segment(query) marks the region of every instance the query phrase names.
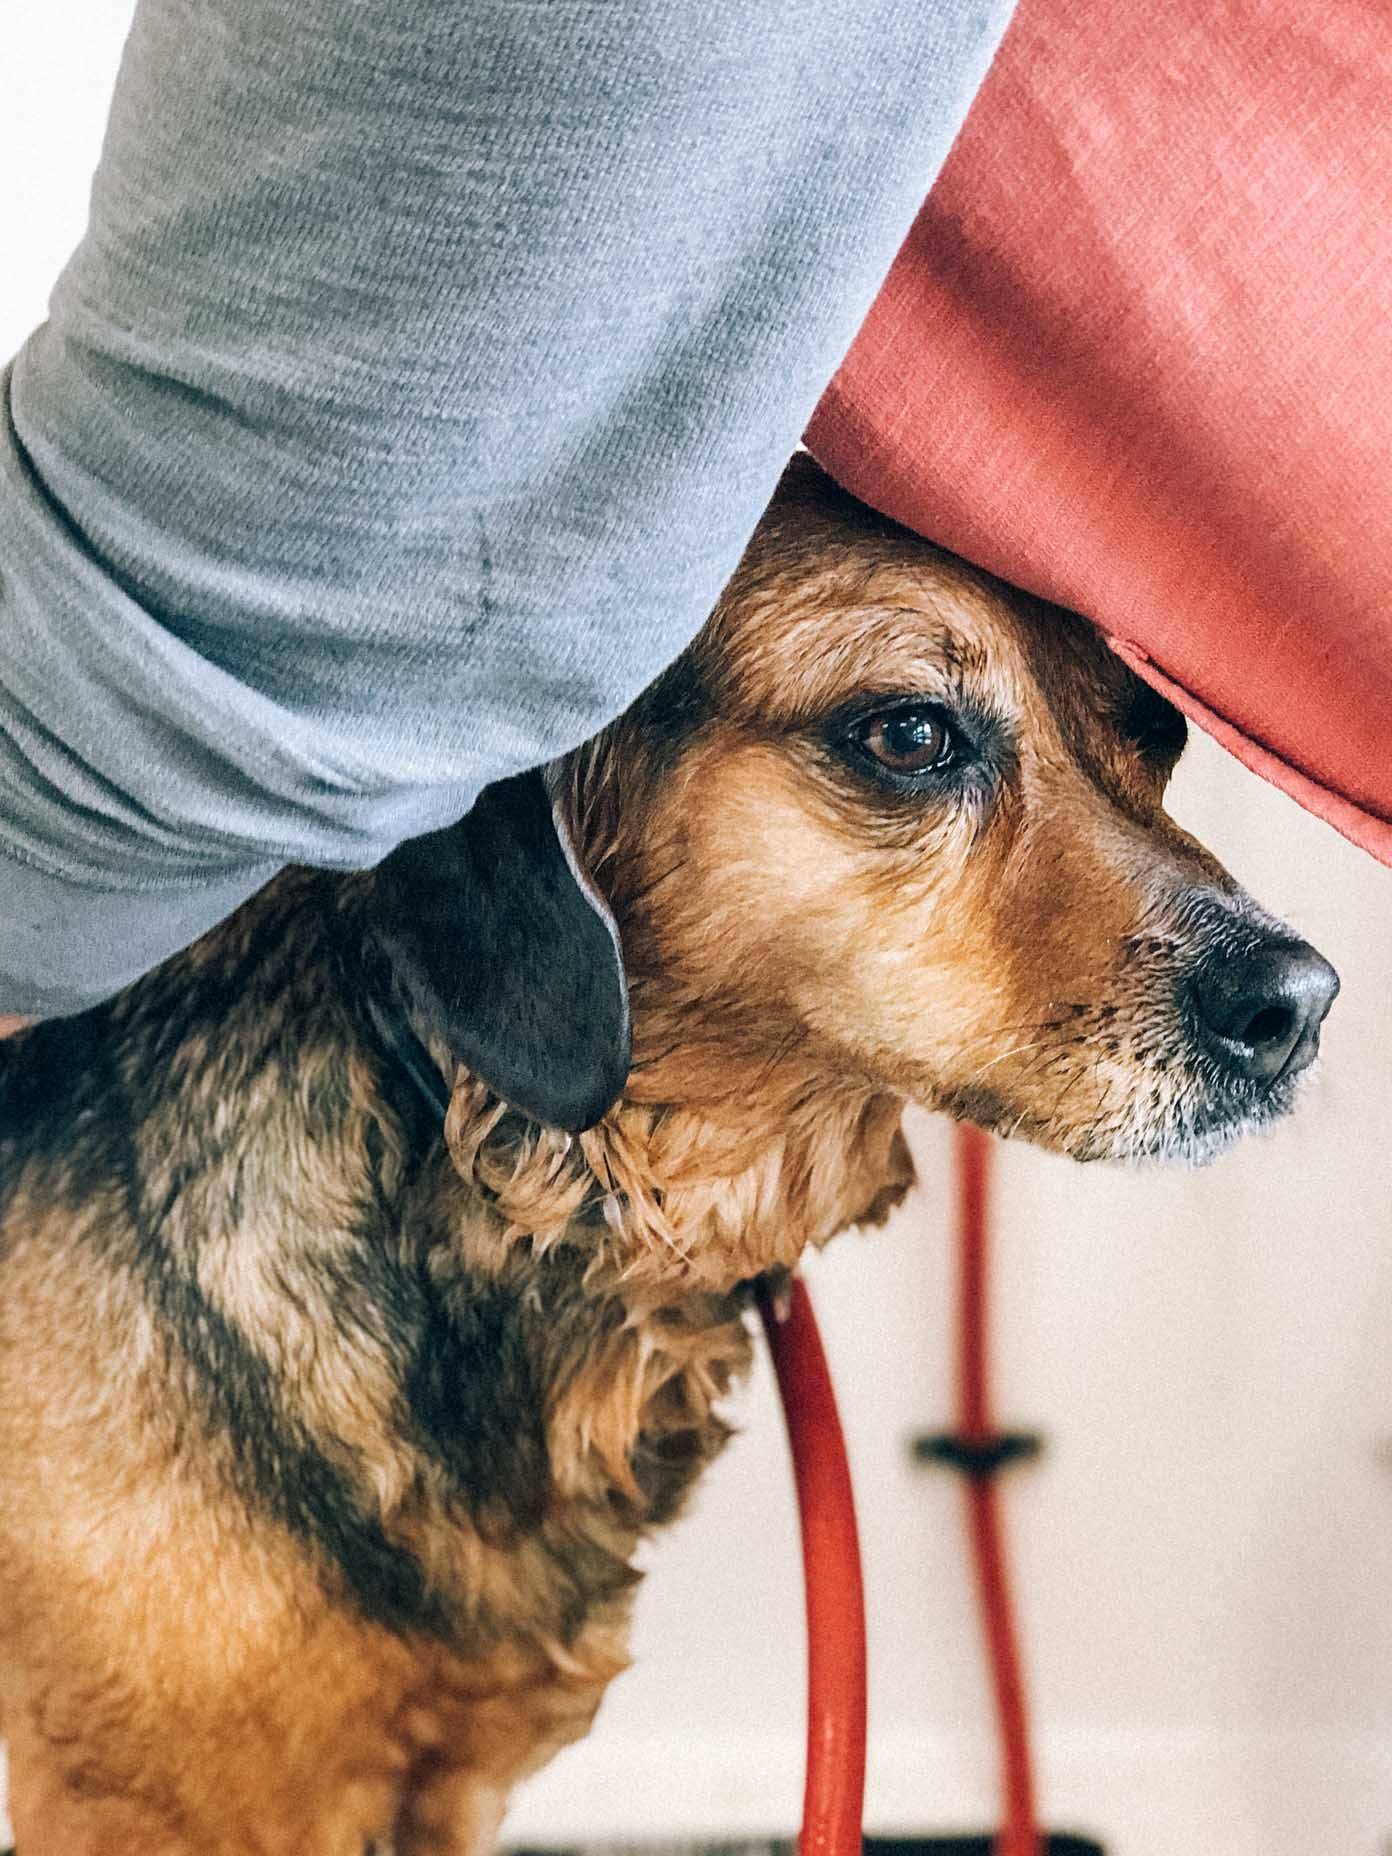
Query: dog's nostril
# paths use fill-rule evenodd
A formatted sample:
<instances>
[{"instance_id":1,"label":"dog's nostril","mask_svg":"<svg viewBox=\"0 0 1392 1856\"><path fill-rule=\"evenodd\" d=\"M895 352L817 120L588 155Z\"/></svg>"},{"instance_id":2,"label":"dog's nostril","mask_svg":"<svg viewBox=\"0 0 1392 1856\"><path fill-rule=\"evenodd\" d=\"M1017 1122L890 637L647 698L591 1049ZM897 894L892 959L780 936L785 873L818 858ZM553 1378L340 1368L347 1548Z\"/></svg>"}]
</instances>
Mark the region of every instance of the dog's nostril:
<instances>
[{"instance_id":1,"label":"dog's nostril","mask_svg":"<svg viewBox=\"0 0 1392 1856\"><path fill-rule=\"evenodd\" d=\"M1240 1041L1254 1046L1278 1043L1288 1037L1293 1023L1294 1015L1288 1007L1267 1005L1260 1008L1245 1028L1238 1034Z\"/></svg>"},{"instance_id":2,"label":"dog's nostril","mask_svg":"<svg viewBox=\"0 0 1392 1856\"><path fill-rule=\"evenodd\" d=\"M1339 988L1338 976L1328 962L1304 941L1270 940L1243 954L1211 959L1198 972L1191 987L1201 1037L1209 1052L1231 1071L1253 1081L1269 1081L1305 1069L1318 1052L1320 1026Z\"/></svg>"}]
</instances>

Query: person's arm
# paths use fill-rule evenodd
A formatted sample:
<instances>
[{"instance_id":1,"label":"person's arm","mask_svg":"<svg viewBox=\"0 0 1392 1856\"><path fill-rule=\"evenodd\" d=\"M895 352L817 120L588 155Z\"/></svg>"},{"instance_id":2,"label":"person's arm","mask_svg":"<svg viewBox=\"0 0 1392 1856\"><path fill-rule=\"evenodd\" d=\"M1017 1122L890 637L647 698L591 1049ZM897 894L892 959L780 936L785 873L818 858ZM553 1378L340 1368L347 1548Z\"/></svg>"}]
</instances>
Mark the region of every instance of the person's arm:
<instances>
[{"instance_id":1,"label":"person's arm","mask_svg":"<svg viewBox=\"0 0 1392 1856\"><path fill-rule=\"evenodd\" d=\"M68 1013L111 992L225 914L287 860L354 868L465 812L483 784L567 750L612 718L687 643L709 611L939 166L1004 26L1009 0L779 0L754 8L679 0L551 0L543 7L498 0L140 0L83 239L37 332L5 375L0 434L0 1011Z\"/></svg>"}]
</instances>

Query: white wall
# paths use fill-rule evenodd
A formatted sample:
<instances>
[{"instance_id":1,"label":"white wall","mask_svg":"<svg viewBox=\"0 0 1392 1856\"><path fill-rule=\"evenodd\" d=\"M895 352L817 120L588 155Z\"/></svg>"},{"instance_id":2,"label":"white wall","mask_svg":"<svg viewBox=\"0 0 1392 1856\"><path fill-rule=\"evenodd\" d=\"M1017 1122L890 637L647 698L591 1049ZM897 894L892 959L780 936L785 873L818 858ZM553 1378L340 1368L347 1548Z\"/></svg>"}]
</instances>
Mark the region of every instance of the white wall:
<instances>
[{"instance_id":1,"label":"white wall","mask_svg":"<svg viewBox=\"0 0 1392 1856\"><path fill-rule=\"evenodd\" d=\"M1049 1821L1105 1835L1112 1856L1386 1856L1392 1832L1392 1368L1392 878L1201 741L1181 772L1176 808L1269 906L1291 917L1341 968L1345 989L1328 1027L1324 1073L1299 1118L1203 1173L1126 1175L1008 1150L1000 1167L997 1347L1002 1417L1048 1430L1048 1457L1009 1482L1008 1510ZM762 1375L742 1407L745 1432L704 1487L694 1516L659 1545L641 1605L638 1667L616 1685L595 1735L535 1782L512 1818L519 1837L789 1830L795 1823L801 1780L802 1640L794 1524L778 1412ZM843 1240L813 1273L848 1424L861 1503L873 1632L871 1822L881 1829L984 1827L992 1809L994 1763L955 1486L906 1462L905 1437L949 1418L950 1258L944 1130L926 1122L916 1132L924 1187L885 1234ZM5 0L0 76L0 348L7 354L41 314L46 291L79 230L128 0Z\"/></svg>"},{"instance_id":2,"label":"white wall","mask_svg":"<svg viewBox=\"0 0 1392 1856\"><path fill-rule=\"evenodd\" d=\"M5 0L0 10L0 261L0 357L8 358L43 313L48 291L85 225L88 183L99 152L108 101L122 43L133 9L133 0Z\"/></svg>"}]
</instances>

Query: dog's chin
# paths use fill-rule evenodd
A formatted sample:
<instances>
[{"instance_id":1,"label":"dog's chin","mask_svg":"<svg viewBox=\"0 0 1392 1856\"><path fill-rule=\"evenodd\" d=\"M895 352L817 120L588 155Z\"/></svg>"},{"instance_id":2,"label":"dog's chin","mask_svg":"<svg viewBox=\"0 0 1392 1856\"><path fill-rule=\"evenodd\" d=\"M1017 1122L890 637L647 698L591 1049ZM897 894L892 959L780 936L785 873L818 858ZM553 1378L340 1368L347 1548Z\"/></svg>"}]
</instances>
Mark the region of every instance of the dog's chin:
<instances>
[{"instance_id":1,"label":"dog's chin","mask_svg":"<svg viewBox=\"0 0 1392 1856\"><path fill-rule=\"evenodd\" d=\"M1245 1137L1268 1130L1290 1113L1314 1072L1312 1068L1260 1088L1227 1083L1179 1091L1139 1088L1133 1105L1105 1117L1076 1122L980 1089L939 1092L931 1105L1004 1139L1023 1141L1084 1164L1102 1162L1134 1166L1161 1164L1196 1168L1208 1165Z\"/></svg>"},{"instance_id":2,"label":"dog's chin","mask_svg":"<svg viewBox=\"0 0 1392 1856\"><path fill-rule=\"evenodd\" d=\"M1267 1132L1291 1112L1313 1074L1309 1069L1296 1076L1280 1079L1260 1090L1234 1091L1190 1103L1181 1101L1155 1125L1138 1129L1131 1143L1114 1154L1097 1156L1138 1164L1180 1164L1195 1168L1208 1165L1246 1137Z\"/></svg>"}]
</instances>

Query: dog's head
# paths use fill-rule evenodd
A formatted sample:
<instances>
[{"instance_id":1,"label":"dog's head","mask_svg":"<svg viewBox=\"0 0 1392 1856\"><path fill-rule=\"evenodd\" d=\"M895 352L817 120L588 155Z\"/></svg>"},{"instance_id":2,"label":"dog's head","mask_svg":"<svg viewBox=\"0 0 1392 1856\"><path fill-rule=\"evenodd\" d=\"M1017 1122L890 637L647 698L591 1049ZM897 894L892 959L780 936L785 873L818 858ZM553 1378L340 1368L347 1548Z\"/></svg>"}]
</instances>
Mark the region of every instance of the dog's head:
<instances>
[{"instance_id":1,"label":"dog's head","mask_svg":"<svg viewBox=\"0 0 1392 1856\"><path fill-rule=\"evenodd\" d=\"M1162 810L1163 791L1185 740L1181 716L1131 674L1083 621L1011 590L863 510L804 459L795 461L714 617L682 660L571 765L575 824L585 857L617 916L633 990L635 1062L628 1093L637 1100L737 1101L776 1071L902 1095L1078 1157L1205 1156L1289 1107L1338 984L1327 962L1259 908Z\"/></svg>"}]
</instances>

